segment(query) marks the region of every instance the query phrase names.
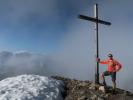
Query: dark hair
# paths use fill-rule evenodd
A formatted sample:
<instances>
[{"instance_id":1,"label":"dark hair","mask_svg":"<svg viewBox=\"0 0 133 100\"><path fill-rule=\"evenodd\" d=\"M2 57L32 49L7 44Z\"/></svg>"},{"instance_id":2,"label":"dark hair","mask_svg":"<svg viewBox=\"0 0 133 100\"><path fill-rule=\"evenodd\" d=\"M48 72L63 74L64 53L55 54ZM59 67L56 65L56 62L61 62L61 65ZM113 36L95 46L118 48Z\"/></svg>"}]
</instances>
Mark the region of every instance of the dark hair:
<instances>
[{"instance_id":1,"label":"dark hair","mask_svg":"<svg viewBox=\"0 0 133 100\"><path fill-rule=\"evenodd\" d=\"M113 57L113 55L112 54L108 54L108 57Z\"/></svg>"}]
</instances>

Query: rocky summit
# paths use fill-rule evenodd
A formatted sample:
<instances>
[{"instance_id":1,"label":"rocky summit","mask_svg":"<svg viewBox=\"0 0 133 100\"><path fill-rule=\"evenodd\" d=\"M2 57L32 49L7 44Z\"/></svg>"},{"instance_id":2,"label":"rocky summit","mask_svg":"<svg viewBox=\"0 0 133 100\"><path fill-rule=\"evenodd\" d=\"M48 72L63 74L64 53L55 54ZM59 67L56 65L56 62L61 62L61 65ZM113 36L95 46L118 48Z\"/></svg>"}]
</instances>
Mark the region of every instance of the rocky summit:
<instances>
[{"instance_id":1,"label":"rocky summit","mask_svg":"<svg viewBox=\"0 0 133 100\"><path fill-rule=\"evenodd\" d=\"M101 85L95 84L93 82L87 81L81 81L79 80L66 78L58 76L52 76L52 78L54 78L58 80L62 80L65 84L66 91L65 95L65 99L63 100L133 100L133 93L132 93L128 91L117 88L115 92L116 93L112 92L112 87L105 87Z\"/></svg>"}]
</instances>

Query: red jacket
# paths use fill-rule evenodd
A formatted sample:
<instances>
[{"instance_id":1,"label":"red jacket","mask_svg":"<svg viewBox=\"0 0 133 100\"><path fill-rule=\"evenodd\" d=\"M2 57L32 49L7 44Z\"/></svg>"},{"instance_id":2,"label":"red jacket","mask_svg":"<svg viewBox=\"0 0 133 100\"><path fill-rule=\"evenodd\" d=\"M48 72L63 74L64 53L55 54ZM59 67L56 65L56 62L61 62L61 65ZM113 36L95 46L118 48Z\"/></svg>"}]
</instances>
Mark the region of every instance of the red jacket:
<instances>
[{"instance_id":1,"label":"red jacket","mask_svg":"<svg viewBox=\"0 0 133 100\"><path fill-rule=\"evenodd\" d=\"M107 64L107 71L111 72L115 72L119 71L122 67L122 65L117 61L113 59L107 59L109 60L100 61L99 63L103 64Z\"/></svg>"}]
</instances>

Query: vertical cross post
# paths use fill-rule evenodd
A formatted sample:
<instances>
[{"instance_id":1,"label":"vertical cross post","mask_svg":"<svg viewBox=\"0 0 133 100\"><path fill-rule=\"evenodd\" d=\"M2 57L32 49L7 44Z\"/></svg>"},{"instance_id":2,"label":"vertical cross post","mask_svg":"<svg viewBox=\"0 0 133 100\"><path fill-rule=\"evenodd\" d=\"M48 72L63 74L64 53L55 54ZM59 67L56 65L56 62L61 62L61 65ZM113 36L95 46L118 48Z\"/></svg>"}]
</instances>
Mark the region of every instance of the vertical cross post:
<instances>
[{"instance_id":1,"label":"vertical cross post","mask_svg":"<svg viewBox=\"0 0 133 100\"><path fill-rule=\"evenodd\" d=\"M95 32L96 46L96 59L99 58L99 42L98 29L98 4L95 4L94 7L94 18L96 19L95 26ZM100 63L96 62L95 71L95 83L99 84L99 64Z\"/></svg>"}]
</instances>

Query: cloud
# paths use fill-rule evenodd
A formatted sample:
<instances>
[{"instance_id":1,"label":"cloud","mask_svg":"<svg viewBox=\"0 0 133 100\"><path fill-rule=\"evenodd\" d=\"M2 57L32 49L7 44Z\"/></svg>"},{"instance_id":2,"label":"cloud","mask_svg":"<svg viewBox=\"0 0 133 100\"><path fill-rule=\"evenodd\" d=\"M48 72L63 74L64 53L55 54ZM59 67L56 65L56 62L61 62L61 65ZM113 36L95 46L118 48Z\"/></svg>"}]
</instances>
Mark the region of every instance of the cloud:
<instances>
[{"instance_id":1,"label":"cloud","mask_svg":"<svg viewBox=\"0 0 133 100\"><path fill-rule=\"evenodd\" d=\"M35 54L27 52L14 53L6 51L2 51L4 52L0 52L0 71L1 69L0 75L1 79L5 78L6 77L15 76L13 75L28 74L35 74L44 75L48 76L50 72L48 73L47 67L46 65L47 57L45 55L41 54L42 55L38 54Z\"/></svg>"}]
</instances>

